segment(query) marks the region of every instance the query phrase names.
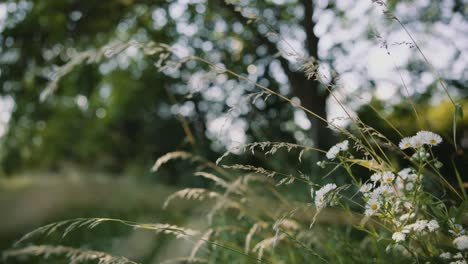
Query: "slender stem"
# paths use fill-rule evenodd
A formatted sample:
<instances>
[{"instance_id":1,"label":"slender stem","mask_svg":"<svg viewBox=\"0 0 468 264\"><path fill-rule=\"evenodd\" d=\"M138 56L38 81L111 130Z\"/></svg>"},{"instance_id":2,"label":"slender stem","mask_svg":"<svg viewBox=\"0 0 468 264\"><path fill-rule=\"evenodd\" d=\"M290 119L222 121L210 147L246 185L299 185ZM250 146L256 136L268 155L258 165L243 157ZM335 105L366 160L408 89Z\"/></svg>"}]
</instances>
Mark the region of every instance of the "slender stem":
<instances>
[{"instance_id":1,"label":"slender stem","mask_svg":"<svg viewBox=\"0 0 468 264\"><path fill-rule=\"evenodd\" d=\"M445 85L440 76L424 54L419 46L416 41L403 23L395 16L392 17L400 24L400 25L404 30L406 33L410 38L421 55L430 69L433 73L444 90L454 107L455 109L456 104L454 100L452 98L449 92L447 87Z\"/></svg>"}]
</instances>

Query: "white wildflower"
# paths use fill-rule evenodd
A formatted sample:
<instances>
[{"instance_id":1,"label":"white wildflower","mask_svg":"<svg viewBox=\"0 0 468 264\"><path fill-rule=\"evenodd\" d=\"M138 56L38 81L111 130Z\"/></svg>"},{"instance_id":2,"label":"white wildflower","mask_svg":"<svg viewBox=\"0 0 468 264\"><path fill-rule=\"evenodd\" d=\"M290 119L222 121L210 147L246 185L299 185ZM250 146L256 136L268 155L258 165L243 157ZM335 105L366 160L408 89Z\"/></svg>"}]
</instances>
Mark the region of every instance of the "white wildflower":
<instances>
[{"instance_id":1,"label":"white wildflower","mask_svg":"<svg viewBox=\"0 0 468 264\"><path fill-rule=\"evenodd\" d=\"M331 160L335 159L338 154L340 151L340 149L336 146L334 146L330 148L326 154L326 157Z\"/></svg>"},{"instance_id":2,"label":"white wildflower","mask_svg":"<svg viewBox=\"0 0 468 264\"><path fill-rule=\"evenodd\" d=\"M452 229L448 232L455 236L459 236L465 234L465 231L461 225L457 224L452 224Z\"/></svg>"},{"instance_id":3,"label":"white wildflower","mask_svg":"<svg viewBox=\"0 0 468 264\"><path fill-rule=\"evenodd\" d=\"M411 137L406 137L402 139L399 144L400 149L404 150L405 149L412 147L412 144Z\"/></svg>"},{"instance_id":4,"label":"white wildflower","mask_svg":"<svg viewBox=\"0 0 468 264\"><path fill-rule=\"evenodd\" d=\"M463 258L463 256L461 252L459 252L453 256L453 258L458 259Z\"/></svg>"},{"instance_id":5,"label":"white wildflower","mask_svg":"<svg viewBox=\"0 0 468 264\"><path fill-rule=\"evenodd\" d=\"M450 252L445 252L439 255L441 256L438 257L445 259L450 259L452 257Z\"/></svg>"},{"instance_id":6,"label":"white wildflower","mask_svg":"<svg viewBox=\"0 0 468 264\"><path fill-rule=\"evenodd\" d=\"M370 183L366 183L368 184L364 184L360 187L359 191L362 193L367 193L372 189L373 185Z\"/></svg>"},{"instance_id":7,"label":"white wildflower","mask_svg":"<svg viewBox=\"0 0 468 264\"><path fill-rule=\"evenodd\" d=\"M412 230L416 232L423 232L428 226L428 221L426 220L418 220L418 221L412 224L408 225L403 228L406 231L404 232L408 232Z\"/></svg>"},{"instance_id":8,"label":"white wildflower","mask_svg":"<svg viewBox=\"0 0 468 264\"><path fill-rule=\"evenodd\" d=\"M432 232L439 228L439 225L437 221L436 220L432 220L428 222L427 227L428 228L430 232Z\"/></svg>"},{"instance_id":9,"label":"white wildflower","mask_svg":"<svg viewBox=\"0 0 468 264\"><path fill-rule=\"evenodd\" d=\"M327 184L315 192L315 199L314 201L317 208L323 208L326 206L325 195L332 190L336 188L337 188L336 184Z\"/></svg>"},{"instance_id":10,"label":"white wildflower","mask_svg":"<svg viewBox=\"0 0 468 264\"><path fill-rule=\"evenodd\" d=\"M423 146L424 144L424 142L422 138L418 136L414 136L410 138L411 146L414 148L419 148Z\"/></svg>"},{"instance_id":11,"label":"white wildflower","mask_svg":"<svg viewBox=\"0 0 468 264\"><path fill-rule=\"evenodd\" d=\"M367 197L369 197L369 199L374 200L379 200L381 197L381 190L378 188L376 188L370 192L365 194L364 196Z\"/></svg>"},{"instance_id":12,"label":"white wildflower","mask_svg":"<svg viewBox=\"0 0 468 264\"><path fill-rule=\"evenodd\" d=\"M406 180L408 175L412 173L412 169L410 168L406 168L398 172L398 176L402 177L401 178Z\"/></svg>"},{"instance_id":13,"label":"white wildflower","mask_svg":"<svg viewBox=\"0 0 468 264\"><path fill-rule=\"evenodd\" d=\"M366 205L366 209L365 214L368 216L375 214L380 208L380 202L378 200L374 199L370 199L367 203Z\"/></svg>"},{"instance_id":14,"label":"white wildflower","mask_svg":"<svg viewBox=\"0 0 468 264\"><path fill-rule=\"evenodd\" d=\"M397 179L396 177L396 182L395 186L398 190L403 191L405 188L405 182L402 178L398 177Z\"/></svg>"},{"instance_id":15,"label":"white wildflower","mask_svg":"<svg viewBox=\"0 0 468 264\"><path fill-rule=\"evenodd\" d=\"M376 188L374 189L373 194L376 195L380 194L386 196L387 196L393 193L394 191L394 190L391 186L387 185L383 185Z\"/></svg>"},{"instance_id":16,"label":"white wildflower","mask_svg":"<svg viewBox=\"0 0 468 264\"><path fill-rule=\"evenodd\" d=\"M467 264L466 260L462 259L463 260L459 260L451 262L449 263L451 264Z\"/></svg>"},{"instance_id":17,"label":"white wildflower","mask_svg":"<svg viewBox=\"0 0 468 264\"><path fill-rule=\"evenodd\" d=\"M381 181L384 183L388 184L392 183L395 177L395 176L392 172L388 171L382 174Z\"/></svg>"},{"instance_id":18,"label":"white wildflower","mask_svg":"<svg viewBox=\"0 0 468 264\"><path fill-rule=\"evenodd\" d=\"M414 224L409 224L411 225L407 225L403 227L402 232L406 233L410 233L413 228Z\"/></svg>"},{"instance_id":19,"label":"white wildflower","mask_svg":"<svg viewBox=\"0 0 468 264\"><path fill-rule=\"evenodd\" d=\"M418 175L413 173L412 173L408 175L407 178L408 181L412 181L413 182L417 180L418 179ZM422 179L422 175L420 178Z\"/></svg>"},{"instance_id":20,"label":"white wildflower","mask_svg":"<svg viewBox=\"0 0 468 264\"><path fill-rule=\"evenodd\" d=\"M414 186L414 184L412 183L407 183L405 187L406 190L409 191L413 190Z\"/></svg>"},{"instance_id":21,"label":"white wildflower","mask_svg":"<svg viewBox=\"0 0 468 264\"><path fill-rule=\"evenodd\" d=\"M428 223L428 221L426 220L418 220L415 224L414 222L413 230L417 232L421 232L422 231L427 227Z\"/></svg>"},{"instance_id":22,"label":"white wildflower","mask_svg":"<svg viewBox=\"0 0 468 264\"><path fill-rule=\"evenodd\" d=\"M396 242L398 243L404 241L406 238L406 234L401 232L396 232L392 235L392 239Z\"/></svg>"},{"instance_id":23,"label":"white wildflower","mask_svg":"<svg viewBox=\"0 0 468 264\"><path fill-rule=\"evenodd\" d=\"M334 189L338 187L337 186L336 184L329 184L331 183L324 185L323 187L316 191L316 195L324 195Z\"/></svg>"},{"instance_id":24,"label":"white wildflower","mask_svg":"<svg viewBox=\"0 0 468 264\"><path fill-rule=\"evenodd\" d=\"M464 235L458 237L453 240L453 244L460 250L464 250L468 249L468 236Z\"/></svg>"},{"instance_id":25,"label":"white wildflower","mask_svg":"<svg viewBox=\"0 0 468 264\"><path fill-rule=\"evenodd\" d=\"M320 209L325 207L326 206L325 197L326 196L322 195L317 194L315 197L314 204L315 202L316 207Z\"/></svg>"},{"instance_id":26,"label":"white wildflower","mask_svg":"<svg viewBox=\"0 0 468 264\"><path fill-rule=\"evenodd\" d=\"M372 174L370 178L371 181L376 182L381 180L382 176L382 174L377 172L373 174Z\"/></svg>"},{"instance_id":27,"label":"white wildflower","mask_svg":"<svg viewBox=\"0 0 468 264\"><path fill-rule=\"evenodd\" d=\"M438 134L428 131L419 131L416 135L416 137L419 137L421 141L425 144L432 146L435 146L441 143L442 142L442 138Z\"/></svg>"},{"instance_id":28,"label":"white wildflower","mask_svg":"<svg viewBox=\"0 0 468 264\"><path fill-rule=\"evenodd\" d=\"M348 148L349 143L348 140L345 140L339 143L338 143L330 148L326 154L326 157L331 160L335 159L337 155L338 155L340 151L347 151L349 147Z\"/></svg>"},{"instance_id":29,"label":"white wildflower","mask_svg":"<svg viewBox=\"0 0 468 264\"><path fill-rule=\"evenodd\" d=\"M335 145L339 147L340 151L347 151L349 148L349 144L348 140L345 140Z\"/></svg>"}]
</instances>

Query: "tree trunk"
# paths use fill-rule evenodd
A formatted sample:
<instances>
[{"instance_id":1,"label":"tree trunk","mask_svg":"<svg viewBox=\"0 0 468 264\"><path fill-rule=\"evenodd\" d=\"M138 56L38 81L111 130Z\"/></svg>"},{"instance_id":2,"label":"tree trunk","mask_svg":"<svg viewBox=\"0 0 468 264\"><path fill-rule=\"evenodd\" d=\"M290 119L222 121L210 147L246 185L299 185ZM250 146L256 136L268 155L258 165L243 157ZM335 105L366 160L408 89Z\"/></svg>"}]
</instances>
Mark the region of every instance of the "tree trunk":
<instances>
[{"instance_id":1,"label":"tree trunk","mask_svg":"<svg viewBox=\"0 0 468 264\"><path fill-rule=\"evenodd\" d=\"M326 89L320 87L320 84L317 80L307 79L305 72L293 72L289 67L288 61L283 61L282 65L287 75L294 94L301 100L301 105L306 108L312 111L326 120L327 119L326 104L329 93ZM318 59L318 45L319 39L314 32L315 23L313 20L314 6L311 0L303 0L303 5L305 12L304 18L302 24L307 37L306 48L309 56ZM333 135L325 122L319 120L315 117L309 116L310 121L312 125L311 127L312 137L317 147L326 150L330 147L333 140Z\"/></svg>"},{"instance_id":2,"label":"tree trunk","mask_svg":"<svg viewBox=\"0 0 468 264\"><path fill-rule=\"evenodd\" d=\"M305 72L298 72L291 69L287 59L280 57L279 60L284 71L287 76L294 95L298 97L301 101L302 106L312 111L326 120L327 116L326 107L326 101L329 95L325 89L321 89L319 82L307 79ZM314 10L313 0L303 0L302 3L304 10L304 18L301 23L307 36L306 44L307 56L318 58L318 45L319 39L313 31L315 24L312 18ZM312 116L309 116L311 124L311 136L317 147L326 150L330 147L333 140L333 136L326 123ZM270 41L257 31L254 30L255 37L261 40L266 46L270 55L274 56L278 51L276 44ZM240 22L246 19L230 5L223 2L223 6L230 9L232 13Z\"/></svg>"},{"instance_id":3,"label":"tree trunk","mask_svg":"<svg viewBox=\"0 0 468 264\"><path fill-rule=\"evenodd\" d=\"M299 73L289 77L289 79L293 92L301 101L301 105L306 108L325 119L327 119L326 102L329 94L320 90L320 84L314 80L308 80L303 73ZM331 146L333 138L332 131L327 127L327 123L315 117L308 115L311 125L311 135L314 142L318 148L326 150Z\"/></svg>"}]
</instances>

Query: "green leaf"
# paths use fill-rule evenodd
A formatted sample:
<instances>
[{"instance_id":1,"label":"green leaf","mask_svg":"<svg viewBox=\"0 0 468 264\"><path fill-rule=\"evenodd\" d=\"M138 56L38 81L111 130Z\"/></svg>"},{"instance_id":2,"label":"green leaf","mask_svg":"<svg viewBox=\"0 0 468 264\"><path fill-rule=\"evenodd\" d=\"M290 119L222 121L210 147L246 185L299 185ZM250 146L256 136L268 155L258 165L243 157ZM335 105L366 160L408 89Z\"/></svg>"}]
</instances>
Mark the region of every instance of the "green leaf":
<instances>
[{"instance_id":1,"label":"green leaf","mask_svg":"<svg viewBox=\"0 0 468 264\"><path fill-rule=\"evenodd\" d=\"M453 121L453 140L455 148L455 150L457 150L456 133L457 127L457 123L458 119L463 119L463 109L461 105L462 104L457 103L455 106Z\"/></svg>"},{"instance_id":2,"label":"green leaf","mask_svg":"<svg viewBox=\"0 0 468 264\"><path fill-rule=\"evenodd\" d=\"M455 173L459 186L459 187L461 190L462 191L464 200L466 200L466 192L464 187L464 183L460 174L453 159L452 160L452 165L454 169Z\"/></svg>"}]
</instances>

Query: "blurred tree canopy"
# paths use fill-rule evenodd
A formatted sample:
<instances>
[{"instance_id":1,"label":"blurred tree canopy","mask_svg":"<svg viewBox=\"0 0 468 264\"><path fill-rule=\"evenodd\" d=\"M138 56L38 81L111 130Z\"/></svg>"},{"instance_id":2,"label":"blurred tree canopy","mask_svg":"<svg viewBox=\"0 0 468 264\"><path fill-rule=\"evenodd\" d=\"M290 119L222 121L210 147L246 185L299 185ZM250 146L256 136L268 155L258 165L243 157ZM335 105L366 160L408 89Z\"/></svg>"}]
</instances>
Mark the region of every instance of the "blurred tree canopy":
<instances>
[{"instance_id":1,"label":"blurred tree canopy","mask_svg":"<svg viewBox=\"0 0 468 264\"><path fill-rule=\"evenodd\" d=\"M337 108L323 86L303 74L299 66L284 54L292 47L305 57L319 58L332 83L336 83L340 92L350 92L344 98L356 111L366 104L356 100L356 96L366 97L367 102L375 102L395 120L408 115L398 101L381 99L382 91L393 90L392 95L407 96L396 72L387 80L378 79L371 69L364 69L356 63L373 46L380 46L384 54L393 49L414 50L395 23L387 20L376 26L375 19L384 20L379 6L368 1L291 1L217 1L207 0L145 1L121 0L105 1L45 0L39 1L9 1L0 4L5 13L0 30L0 92L4 101L13 105L6 132L2 139L1 158L3 173L7 175L27 168L58 169L66 161L102 170L120 173L131 168L146 172L155 158L171 150L187 148L212 160L218 152L238 141L285 141L312 144L325 148L335 141L325 124L313 119L307 120L303 112L295 110L276 98L251 104L243 98L255 89L252 85L243 81L230 79L224 73L204 80L211 70L191 62L178 71L158 73L152 65L156 62L131 49L101 63L80 65L62 80L57 91L43 102L39 100L40 93L52 77L53 65L63 65L80 51L94 49L117 40L166 43L183 55L194 54L223 65L283 94L296 97L305 107L326 118ZM466 8L462 0L448 1L409 1L388 1L388 5L408 27L445 40L451 35L437 35L437 30L449 27L458 20L466 20ZM412 97L415 102L431 106L441 102L430 98L443 97L434 80L426 76L429 71L417 53L398 65L413 95L422 90L424 95ZM445 64L436 66L457 98L467 98L467 82L466 63L456 39L450 39L453 51ZM358 113L372 125L382 129L385 124L364 108ZM435 121L429 126L448 134L452 123L442 126ZM460 125L459 141L466 140L467 129ZM442 120L446 118L427 113L433 119Z\"/></svg>"}]
</instances>

